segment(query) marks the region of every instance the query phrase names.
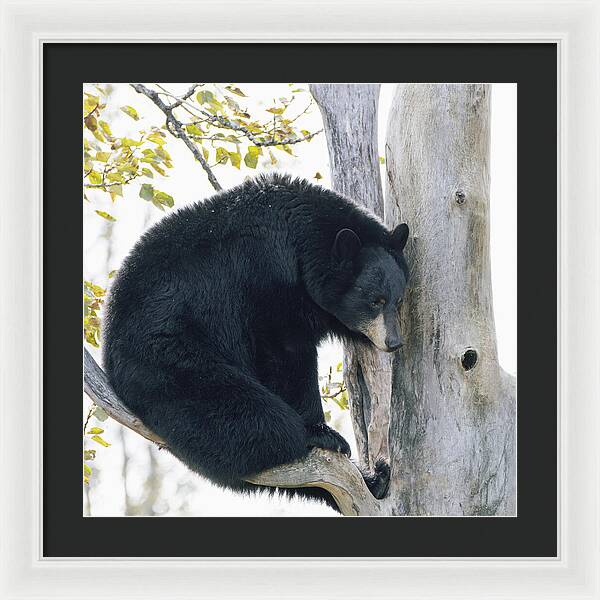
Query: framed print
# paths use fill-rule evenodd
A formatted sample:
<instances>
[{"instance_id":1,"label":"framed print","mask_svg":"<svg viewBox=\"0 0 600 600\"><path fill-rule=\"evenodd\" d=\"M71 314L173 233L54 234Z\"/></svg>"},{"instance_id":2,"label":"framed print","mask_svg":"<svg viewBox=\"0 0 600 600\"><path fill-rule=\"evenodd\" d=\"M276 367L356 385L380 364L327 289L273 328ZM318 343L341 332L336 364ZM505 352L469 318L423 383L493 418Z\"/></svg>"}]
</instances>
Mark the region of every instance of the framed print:
<instances>
[{"instance_id":1,"label":"framed print","mask_svg":"<svg viewBox=\"0 0 600 600\"><path fill-rule=\"evenodd\" d=\"M587 2L507 5L436 3L418 9L407 3L286 5L274 10L270 3L134 4L89 6L59 2L3 4L2 133L5 215L3 231L2 378L2 597L127 596L140 593L153 597L364 597L485 597L492 584L500 597L598 598L598 360L593 346L598 325L598 7Z\"/></svg>"}]
</instances>

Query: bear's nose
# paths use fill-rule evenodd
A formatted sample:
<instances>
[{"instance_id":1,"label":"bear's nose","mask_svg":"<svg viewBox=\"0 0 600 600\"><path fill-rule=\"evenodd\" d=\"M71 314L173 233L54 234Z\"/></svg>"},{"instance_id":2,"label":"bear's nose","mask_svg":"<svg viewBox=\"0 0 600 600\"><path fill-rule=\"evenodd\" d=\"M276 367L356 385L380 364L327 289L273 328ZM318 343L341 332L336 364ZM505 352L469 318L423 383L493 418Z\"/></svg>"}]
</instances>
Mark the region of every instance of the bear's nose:
<instances>
[{"instance_id":1,"label":"bear's nose","mask_svg":"<svg viewBox=\"0 0 600 600\"><path fill-rule=\"evenodd\" d=\"M388 335L385 340L386 346L388 351L391 352L398 350L403 344L402 337L398 335Z\"/></svg>"}]
</instances>

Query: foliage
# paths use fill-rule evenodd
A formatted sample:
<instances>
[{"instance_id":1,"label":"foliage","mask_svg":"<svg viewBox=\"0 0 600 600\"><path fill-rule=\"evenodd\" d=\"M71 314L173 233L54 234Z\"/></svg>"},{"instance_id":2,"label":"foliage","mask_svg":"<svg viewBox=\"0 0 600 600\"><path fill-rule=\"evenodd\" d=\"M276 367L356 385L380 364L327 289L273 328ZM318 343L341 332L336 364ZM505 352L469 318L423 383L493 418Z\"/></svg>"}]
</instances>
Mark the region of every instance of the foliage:
<instances>
[{"instance_id":1,"label":"foliage","mask_svg":"<svg viewBox=\"0 0 600 600\"><path fill-rule=\"evenodd\" d=\"M212 171L215 167L229 164L236 169L256 169L261 160L273 166L278 163L274 150L293 155L292 145L309 140L319 133L297 128L296 122L313 105L310 96L304 109L292 116L294 101L298 95L308 95L305 89L289 84L292 89L288 95L273 101L261 117L252 116L242 104L247 96L238 85L200 83L193 85L187 93L179 97L157 84L158 91L136 84L133 89L148 96L163 112L166 119L163 126L140 127L135 135L121 136L114 135L108 115L122 113L141 125L144 121L137 108L129 105L120 106L118 112L110 103L109 86L88 86L83 95L84 155L84 188L100 190L108 194L113 202L123 195L123 187L133 183L140 184L138 196L161 210L174 207L174 197L156 188L155 176L166 177L174 165L167 148L173 137L183 139L192 151L196 152L215 189L221 189ZM116 218L107 211L96 210L96 215L113 222ZM89 201L88 195L84 193L84 199Z\"/></svg>"},{"instance_id":2,"label":"foliage","mask_svg":"<svg viewBox=\"0 0 600 600\"><path fill-rule=\"evenodd\" d=\"M103 422L107 420L108 416L102 408L93 404L89 411L83 427L84 448L83 453L83 480L85 484L89 484L92 473L92 468L89 463L96 459L96 448L87 448L87 443L91 440L103 447L109 447L111 444L104 439L101 435L104 431L103 427L93 426L89 427L90 419L93 418L99 422Z\"/></svg>"},{"instance_id":3,"label":"foliage","mask_svg":"<svg viewBox=\"0 0 600 600\"><path fill-rule=\"evenodd\" d=\"M86 280L84 283L84 291L83 295L84 305L84 337L87 343L97 348L100 346L100 318L99 314L104 302L106 291L103 287Z\"/></svg>"},{"instance_id":4,"label":"foliage","mask_svg":"<svg viewBox=\"0 0 600 600\"><path fill-rule=\"evenodd\" d=\"M96 94L84 90L83 103L83 123L84 127L83 148L84 190L95 189L108 193L113 203L123 195L123 187L133 182L153 180L156 174L165 177L173 165L171 157L166 148L166 133L158 127L140 129L134 138L125 136L121 137L114 135L110 123L110 118L106 116L109 94L105 88L95 85ZM154 188L153 184L143 183L153 192L139 195L163 211L165 206L172 207L175 202L171 196ZM120 110L136 121L140 120L137 112L132 106L123 106ZM110 221L116 220L111 214L105 211L95 210L99 216ZM84 192L84 200L89 201L88 195Z\"/></svg>"},{"instance_id":5,"label":"foliage","mask_svg":"<svg viewBox=\"0 0 600 600\"><path fill-rule=\"evenodd\" d=\"M349 399L348 392L343 380L342 373L342 363L338 362L334 372L334 368L330 366L327 374L319 377L319 382L321 386L321 397L324 404L330 401L335 402L341 410L348 410L349 406ZM331 414L330 411L325 410L325 415L328 422Z\"/></svg>"},{"instance_id":6,"label":"foliage","mask_svg":"<svg viewBox=\"0 0 600 600\"><path fill-rule=\"evenodd\" d=\"M205 159L209 162L211 167L228 164L237 169L242 169L242 164L251 169L256 169L261 156L270 164L277 164L277 159L272 148L293 155L292 145L304 141L310 141L318 132L312 133L308 130L296 128L295 122L309 110L313 100L308 100L305 109L292 116L294 101L298 94L306 94L306 89L296 87L292 89L289 96L281 97L264 110L265 115L261 117L251 116L242 104L246 95L239 86L232 85L205 84L198 84L199 90L175 109L187 134L200 148Z\"/></svg>"}]
</instances>

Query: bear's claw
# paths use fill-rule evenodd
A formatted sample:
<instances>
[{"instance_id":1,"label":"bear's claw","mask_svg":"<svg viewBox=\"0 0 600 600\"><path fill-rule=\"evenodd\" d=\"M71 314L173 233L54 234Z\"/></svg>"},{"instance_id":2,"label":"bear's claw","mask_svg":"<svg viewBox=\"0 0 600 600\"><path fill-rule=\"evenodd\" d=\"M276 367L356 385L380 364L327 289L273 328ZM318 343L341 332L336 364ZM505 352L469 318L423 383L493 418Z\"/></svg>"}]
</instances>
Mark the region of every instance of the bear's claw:
<instances>
[{"instance_id":1,"label":"bear's claw","mask_svg":"<svg viewBox=\"0 0 600 600\"><path fill-rule=\"evenodd\" d=\"M349 444L339 433L325 424L319 424L319 425L308 428L307 447L313 447L327 449L338 452L350 457L351 451Z\"/></svg>"}]
</instances>

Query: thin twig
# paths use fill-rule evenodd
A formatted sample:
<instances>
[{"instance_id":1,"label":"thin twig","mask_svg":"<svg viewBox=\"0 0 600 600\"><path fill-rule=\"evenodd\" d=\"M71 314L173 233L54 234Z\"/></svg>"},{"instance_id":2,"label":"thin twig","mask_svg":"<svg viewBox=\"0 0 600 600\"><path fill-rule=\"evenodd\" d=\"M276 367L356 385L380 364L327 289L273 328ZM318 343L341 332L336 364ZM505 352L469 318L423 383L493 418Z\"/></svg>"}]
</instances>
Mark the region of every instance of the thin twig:
<instances>
[{"instance_id":1,"label":"thin twig","mask_svg":"<svg viewBox=\"0 0 600 600\"><path fill-rule=\"evenodd\" d=\"M184 131L181 123L173 114L174 105L168 105L160 98L159 93L146 87L142 84L131 84L132 88L137 92L146 96L165 114L167 127L172 134L182 140L189 149L205 171L210 183L216 191L221 191L222 187L216 178L211 168L200 152L198 148Z\"/></svg>"}]
</instances>

